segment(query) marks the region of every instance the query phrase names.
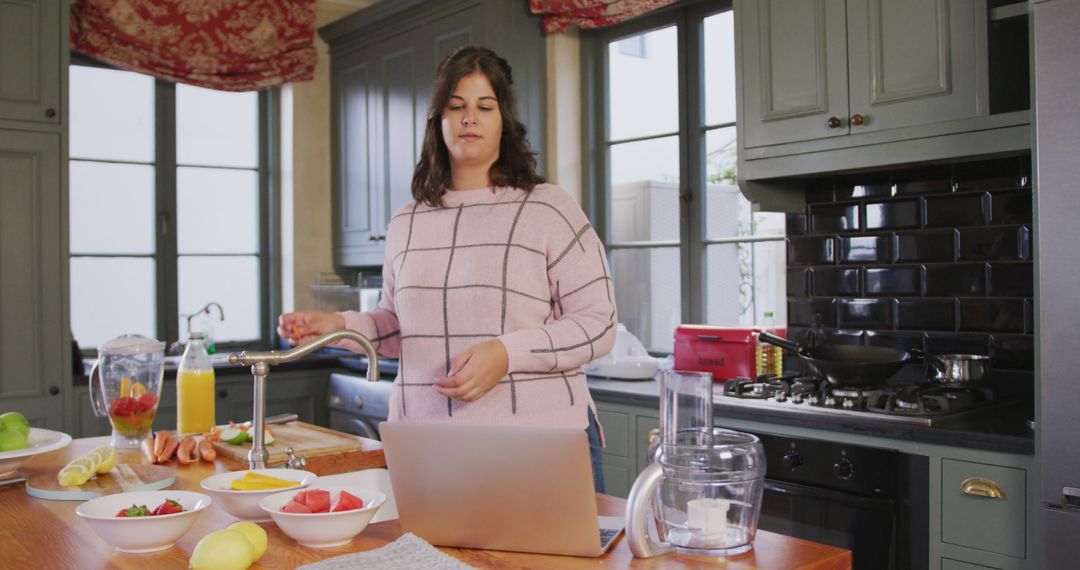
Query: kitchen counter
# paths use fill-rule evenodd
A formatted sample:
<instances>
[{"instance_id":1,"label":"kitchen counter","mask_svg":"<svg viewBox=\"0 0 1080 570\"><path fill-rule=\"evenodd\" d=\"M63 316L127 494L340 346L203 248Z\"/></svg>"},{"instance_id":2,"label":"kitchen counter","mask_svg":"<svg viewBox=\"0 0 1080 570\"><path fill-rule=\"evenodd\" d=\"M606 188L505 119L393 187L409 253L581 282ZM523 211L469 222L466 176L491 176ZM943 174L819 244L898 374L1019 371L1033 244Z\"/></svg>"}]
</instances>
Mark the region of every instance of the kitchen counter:
<instances>
[{"instance_id":1,"label":"kitchen counter","mask_svg":"<svg viewBox=\"0 0 1080 570\"><path fill-rule=\"evenodd\" d=\"M879 420L870 414L861 417L794 414L783 410L749 408L725 404L721 396L714 399L714 415L720 417L818 429L874 437L1018 454L1034 455L1034 433L1027 425L1028 416L1023 406L1007 404L990 407L968 414L937 422L932 427ZM588 385L594 400L659 409L659 384L656 380L640 381L621 381L589 377Z\"/></svg>"},{"instance_id":2,"label":"kitchen counter","mask_svg":"<svg viewBox=\"0 0 1080 570\"><path fill-rule=\"evenodd\" d=\"M197 542L208 533L225 527L236 521L213 504L173 548L153 554L129 555L116 553L73 513L78 501L49 501L30 497L20 485L0 489L0 546L6 567L67 568L187 568L187 561ZM439 549L475 567L554 568L657 568L672 569L698 567L703 560L683 555L672 555L651 559L634 559L625 540L622 536L606 555L597 559L449 548ZM730 570L769 569L803 569L837 570L852 567L849 551L759 530L753 551L730 558L723 566ZM269 546L264 557L253 568L288 568L352 552L370 550L392 542L404 533L395 519L371 525L347 546L325 550L300 547L271 523L261 523L269 536ZM23 475L54 471L71 459L109 441L107 437L77 439L67 448L36 458L21 471ZM214 464L198 463L177 468L177 481L172 488L200 492L199 481L215 473L247 468L243 465L217 459ZM597 495L599 514L622 514L626 504L620 499ZM121 463L145 463L138 450L119 451ZM353 467L357 469L379 466L368 461Z\"/></svg>"}]
</instances>

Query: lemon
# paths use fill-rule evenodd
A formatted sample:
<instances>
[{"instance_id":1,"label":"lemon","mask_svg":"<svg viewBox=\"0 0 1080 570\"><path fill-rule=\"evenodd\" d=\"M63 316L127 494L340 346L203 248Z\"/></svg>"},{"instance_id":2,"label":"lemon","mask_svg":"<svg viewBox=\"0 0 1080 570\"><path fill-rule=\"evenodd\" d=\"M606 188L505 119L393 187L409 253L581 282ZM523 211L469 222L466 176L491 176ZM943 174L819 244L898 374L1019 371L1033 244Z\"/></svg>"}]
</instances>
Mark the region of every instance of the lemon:
<instances>
[{"instance_id":1,"label":"lemon","mask_svg":"<svg viewBox=\"0 0 1080 570\"><path fill-rule=\"evenodd\" d=\"M82 466L69 466L61 469L57 476L58 483L62 486L79 486L87 482L90 477L90 473Z\"/></svg>"},{"instance_id":2,"label":"lemon","mask_svg":"<svg viewBox=\"0 0 1080 570\"><path fill-rule=\"evenodd\" d=\"M95 473L98 466L98 460L83 456L68 463L66 467L81 466L90 474Z\"/></svg>"},{"instance_id":3,"label":"lemon","mask_svg":"<svg viewBox=\"0 0 1080 570\"><path fill-rule=\"evenodd\" d=\"M237 522L226 528L229 530L234 530L244 535L253 546L253 550L252 563L260 559L267 549L268 543L268 537L266 532L262 527L255 523L251 522Z\"/></svg>"},{"instance_id":4,"label":"lemon","mask_svg":"<svg viewBox=\"0 0 1080 570\"><path fill-rule=\"evenodd\" d=\"M251 565L254 559L255 548L243 532L230 529L224 529L208 534L196 544L189 562L192 570L242 570Z\"/></svg>"},{"instance_id":5,"label":"lemon","mask_svg":"<svg viewBox=\"0 0 1080 570\"><path fill-rule=\"evenodd\" d=\"M112 470L115 466L117 462L117 452L110 446L102 446L92 451L91 453L96 453L101 459L97 467L96 472L99 474L103 474Z\"/></svg>"}]
</instances>

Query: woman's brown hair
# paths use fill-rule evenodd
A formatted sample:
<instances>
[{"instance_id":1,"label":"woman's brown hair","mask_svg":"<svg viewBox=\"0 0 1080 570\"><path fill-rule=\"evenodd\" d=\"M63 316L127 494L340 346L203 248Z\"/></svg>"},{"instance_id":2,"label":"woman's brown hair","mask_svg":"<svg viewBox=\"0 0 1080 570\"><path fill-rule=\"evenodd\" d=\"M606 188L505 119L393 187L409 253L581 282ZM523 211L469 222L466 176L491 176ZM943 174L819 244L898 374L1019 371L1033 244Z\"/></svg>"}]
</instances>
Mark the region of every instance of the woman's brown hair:
<instances>
[{"instance_id":1,"label":"woman's brown hair","mask_svg":"<svg viewBox=\"0 0 1080 570\"><path fill-rule=\"evenodd\" d=\"M499 105L502 121L499 155L489 170L489 177L493 185L520 188L528 192L546 179L537 174L535 155L527 142L525 125L517 118L512 86L513 82L511 69L508 63L489 49L475 46L465 46L451 53L440 65L437 73L431 105L428 113L420 161L414 171L411 187L414 200L435 207L444 206L443 196L451 184L451 166L449 152L442 135L441 116L459 80L476 71L482 72L490 81Z\"/></svg>"}]
</instances>

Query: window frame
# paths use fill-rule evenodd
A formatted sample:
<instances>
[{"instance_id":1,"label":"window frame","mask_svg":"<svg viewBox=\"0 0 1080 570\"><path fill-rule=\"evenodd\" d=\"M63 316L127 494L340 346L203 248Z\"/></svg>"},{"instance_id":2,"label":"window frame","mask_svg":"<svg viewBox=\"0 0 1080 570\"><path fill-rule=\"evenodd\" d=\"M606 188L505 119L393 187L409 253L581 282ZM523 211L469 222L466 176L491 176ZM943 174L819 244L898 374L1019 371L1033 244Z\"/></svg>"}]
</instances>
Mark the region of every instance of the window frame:
<instances>
[{"instance_id":1,"label":"window frame","mask_svg":"<svg viewBox=\"0 0 1080 570\"><path fill-rule=\"evenodd\" d=\"M150 256L81 254L68 253L68 262L77 257L148 257L154 260L156 287L156 336L169 344L181 338L180 334L185 325L179 315L181 310L195 310L200 307L180 308L179 303L177 224L176 96L176 84L154 78L154 135L155 147L153 161L149 163L69 157L69 161L99 162L125 164L148 164L154 167L155 233L155 252ZM258 286L260 292L258 338L244 341L227 341L215 344L220 352L251 347L277 346L276 316L280 311L281 276L279 239L280 231L280 124L280 88L275 87L258 92L258 142L256 171L258 183L259 211L258 259L259 263ZM71 51L70 65L129 71L106 64L77 52ZM79 345L83 357L96 357L96 347ZM239 170L251 170L238 167L209 167ZM181 165L201 167L206 165Z\"/></svg>"},{"instance_id":2,"label":"window frame","mask_svg":"<svg viewBox=\"0 0 1080 570\"><path fill-rule=\"evenodd\" d=\"M704 323L707 319L707 247L711 245L784 241L786 236L734 236L708 239L705 206L707 179L706 137L709 131L733 126L738 128L737 121L709 124L705 123L704 88L704 18L734 9L732 0L685 0L641 17L609 27L583 32L581 36L582 133L584 207L605 246L610 264L615 250L679 247L681 317L682 323ZM671 26L676 26L678 51L678 98L680 106L677 133L664 133L611 140L607 103L610 88L607 45L620 39ZM679 143L679 241L616 243L611 238L611 203L607 194L611 178L609 152L614 144L653 139L677 134Z\"/></svg>"}]
</instances>

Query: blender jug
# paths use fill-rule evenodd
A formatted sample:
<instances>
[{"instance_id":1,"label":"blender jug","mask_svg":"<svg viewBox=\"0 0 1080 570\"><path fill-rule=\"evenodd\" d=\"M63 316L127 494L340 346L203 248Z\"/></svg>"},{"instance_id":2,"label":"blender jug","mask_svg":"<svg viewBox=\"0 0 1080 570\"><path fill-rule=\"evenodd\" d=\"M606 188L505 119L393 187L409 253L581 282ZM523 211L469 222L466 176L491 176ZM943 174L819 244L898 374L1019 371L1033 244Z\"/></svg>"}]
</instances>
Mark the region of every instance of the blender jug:
<instances>
[{"instance_id":1,"label":"blender jug","mask_svg":"<svg viewBox=\"0 0 1080 570\"><path fill-rule=\"evenodd\" d=\"M138 448L141 441L149 435L158 404L164 369L164 342L137 335L123 335L106 342L98 347L98 356L89 375L90 398L95 415L99 417L108 417L113 428L111 444L114 448Z\"/></svg>"},{"instance_id":2,"label":"blender jug","mask_svg":"<svg viewBox=\"0 0 1080 570\"><path fill-rule=\"evenodd\" d=\"M756 436L712 427L712 378L710 373L664 370L661 375L661 437L653 461L637 478L628 496L626 512L626 532L629 545L635 557L653 557L675 550L680 553L708 556L732 555L749 550L754 540L764 487L765 463L764 449ZM649 532L649 523L655 523L655 539Z\"/></svg>"}]
</instances>

